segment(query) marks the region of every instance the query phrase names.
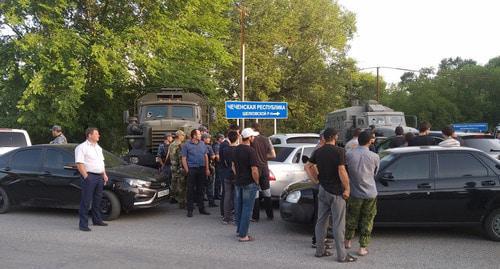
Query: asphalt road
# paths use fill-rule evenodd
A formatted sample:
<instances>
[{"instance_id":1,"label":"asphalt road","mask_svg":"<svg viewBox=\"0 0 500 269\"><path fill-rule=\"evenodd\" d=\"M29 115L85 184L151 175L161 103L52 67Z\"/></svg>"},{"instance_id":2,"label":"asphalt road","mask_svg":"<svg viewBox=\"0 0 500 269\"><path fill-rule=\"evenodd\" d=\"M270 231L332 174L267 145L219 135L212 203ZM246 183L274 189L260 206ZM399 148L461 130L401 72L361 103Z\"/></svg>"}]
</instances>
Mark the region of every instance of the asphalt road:
<instances>
[{"instance_id":1,"label":"asphalt road","mask_svg":"<svg viewBox=\"0 0 500 269\"><path fill-rule=\"evenodd\" d=\"M110 222L108 227L92 227L92 232L82 232L77 229L78 217L77 211L44 209L15 209L7 214L0 215L0 268L5 269L16 268L75 268L79 269L88 268L245 268L439 268L500 268L500 243L486 240L475 230L464 228L445 229L441 228L383 228L375 229L369 256L359 258L358 262L353 264L338 264L334 257L316 258L310 245L311 227L286 223L280 219L278 210L274 211L277 217L274 221L262 220L258 223L251 223L250 233L255 236L256 242L240 243L236 240L234 226L221 224L217 209L209 209L213 214L209 216L202 216L195 213L194 218L187 218L184 211L176 209L175 205L165 204L159 208L137 211L122 216L117 220Z\"/></svg>"}]
</instances>

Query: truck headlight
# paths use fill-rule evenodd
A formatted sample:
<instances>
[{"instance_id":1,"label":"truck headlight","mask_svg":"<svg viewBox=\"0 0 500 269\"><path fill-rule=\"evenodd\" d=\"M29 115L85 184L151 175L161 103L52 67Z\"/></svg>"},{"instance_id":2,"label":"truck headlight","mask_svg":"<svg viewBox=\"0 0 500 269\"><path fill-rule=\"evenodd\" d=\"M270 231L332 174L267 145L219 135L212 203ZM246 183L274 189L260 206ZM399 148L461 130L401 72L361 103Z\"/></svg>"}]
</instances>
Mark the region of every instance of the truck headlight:
<instances>
[{"instance_id":1,"label":"truck headlight","mask_svg":"<svg viewBox=\"0 0 500 269\"><path fill-rule=\"evenodd\" d=\"M126 182L132 187L149 187L151 184L151 182L138 179L132 179L128 178L130 179L125 179Z\"/></svg>"},{"instance_id":2,"label":"truck headlight","mask_svg":"<svg viewBox=\"0 0 500 269\"><path fill-rule=\"evenodd\" d=\"M290 193L289 193L286 198L286 201L290 203L298 203L299 200L301 196L301 192L299 191L294 191Z\"/></svg>"}]
</instances>

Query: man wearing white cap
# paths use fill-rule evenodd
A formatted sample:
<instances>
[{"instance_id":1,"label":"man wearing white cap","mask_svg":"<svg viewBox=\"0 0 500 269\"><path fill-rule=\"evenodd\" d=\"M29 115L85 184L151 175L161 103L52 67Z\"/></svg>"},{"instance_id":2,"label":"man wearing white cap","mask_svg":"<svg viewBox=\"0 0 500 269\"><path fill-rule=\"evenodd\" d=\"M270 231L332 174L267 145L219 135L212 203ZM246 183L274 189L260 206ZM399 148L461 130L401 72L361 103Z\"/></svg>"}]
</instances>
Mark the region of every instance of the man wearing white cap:
<instances>
[{"instance_id":1,"label":"man wearing white cap","mask_svg":"<svg viewBox=\"0 0 500 269\"><path fill-rule=\"evenodd\" d=\"M250 146L255 136L259 136L259 133L250 128L246 128L241 132L242 142L234 151L233 170L236 176L235 185L235 219L239 238L239 242L246 242L253 241L253 237L248 235L248 230L254 203L254 200L258 189L259 179L259 174L256 151Z\"/></svg>"}]
</instances>

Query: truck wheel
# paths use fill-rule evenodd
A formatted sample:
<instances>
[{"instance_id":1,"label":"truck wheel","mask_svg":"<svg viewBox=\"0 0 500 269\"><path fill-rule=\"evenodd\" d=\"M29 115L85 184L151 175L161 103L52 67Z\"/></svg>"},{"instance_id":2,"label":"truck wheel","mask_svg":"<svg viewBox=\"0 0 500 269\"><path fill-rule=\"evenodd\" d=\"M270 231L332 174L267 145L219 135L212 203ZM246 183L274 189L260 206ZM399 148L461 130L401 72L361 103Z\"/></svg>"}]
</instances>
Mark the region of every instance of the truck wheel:
<instances>
[{"instance_id":1,"label":"truck wheel","mask_svg":"<svg viewBox=\"0 0 500 269\"><path fill-rule=\"evenodd\" d=\"M120 216L121 210L121 205L119 200L115 194L111 191L107 190L104 190L103 193L100 210L101 210L101 214L103 219L107 221L110 221L116 219Z\"/></svg>"},{"instance_id":2,"label":"truck wheel","mask_svg":"<svg viewBox=\"0 0 500 269\"><path fill-rule=\"evenodd\" d=\"M10 208L10 203L9 198L5 190L1 187L0 188L0 214L7 213Z\"/></svg>"},{"instance_id":3,"label":"truck wheel","mask_svg":"<svg viewBox=\"0 0 500 269\"><path fill-rule=\"evenodd\" d=\"M492 211L487 217L484 222L483 228L485 233L488 238L494 241L500 241L500 208Z\"/></svg>"}]
</instances>

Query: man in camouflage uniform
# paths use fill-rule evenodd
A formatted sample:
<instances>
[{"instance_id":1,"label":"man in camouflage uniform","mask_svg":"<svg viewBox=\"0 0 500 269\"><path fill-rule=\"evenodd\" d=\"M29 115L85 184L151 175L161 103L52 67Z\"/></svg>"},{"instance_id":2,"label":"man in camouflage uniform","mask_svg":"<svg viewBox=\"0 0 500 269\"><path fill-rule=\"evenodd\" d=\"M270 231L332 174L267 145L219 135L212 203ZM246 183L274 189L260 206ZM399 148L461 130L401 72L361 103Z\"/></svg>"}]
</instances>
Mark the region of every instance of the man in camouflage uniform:
<instances>
[{"instance_id":1,"label":"man in camouflage uniform","mask_svg":"<svg viewBox=\"0 0 500 269\"><path fill-rule=\"evenodd\" d=\"M363 256L368 254L367 247L370 241L371 234L373 227L373 221L377 212L377 193L376 184L374 179L380 164L380 160L378 155L370 151L369 147L375 139L375 135L368 131L363 131L358 138L359 146L347 152L346 157L347 168L349 172L351 193L347 205L347 214L345 238L345 248L351 248L351 240L354 236L355 232L358 231L360 248L357 255Z\"/></svg>"},{"instance_id":2,"label":"man in camouflage uniform","mask_svg":"<svg viewBox=\"0 0 500 269\"><path fill-rule=\"evenodd\" d=\"M186 194L187 184L186 177L183 171L181 157L182 159L181 150L182 144L185 138L185 134L182 130L178 130L175 134L175 139L173 143L169 147L169 154L171 166L172 179L171 184L171 188L172 196L176 199L179 204L179 208L184 209L186 205Z\"/></svg>"}]
</instances>

